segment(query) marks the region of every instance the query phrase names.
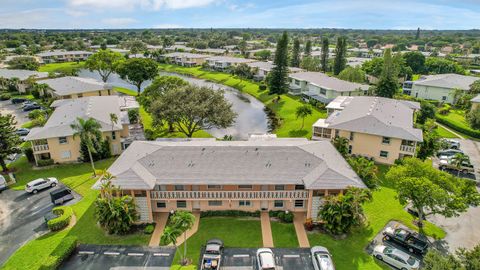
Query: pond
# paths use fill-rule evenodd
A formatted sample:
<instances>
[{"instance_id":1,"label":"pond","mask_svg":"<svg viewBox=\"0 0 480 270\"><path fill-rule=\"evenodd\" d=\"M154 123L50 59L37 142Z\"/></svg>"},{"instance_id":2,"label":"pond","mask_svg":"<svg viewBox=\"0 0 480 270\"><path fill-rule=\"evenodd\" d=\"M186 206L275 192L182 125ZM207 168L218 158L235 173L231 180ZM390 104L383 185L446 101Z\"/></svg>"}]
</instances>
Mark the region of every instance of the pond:
<instances>
[{"instance_id":1,"label":"pond","mask_svg":"<svg viewBox=\"0 0 480 270\"><path fill-rule=\"evenodd\" d=\"M177 76L195 85L209 87L215 90L223 90L225 98L232 104L232 108L237 114L234 125L226 129L213 129L207 130L213 137L221 138L226 135L230 135L235 139L248 139L248 135L252 133L270 133L273 129L273 121L268 117L273 115L266 108L263 103L251 96L243 93L234 88L211 82L204 80L175 73L170 73L160 72L161 75ZM136 90L136 88L123 80L116 74L112 74L107 82L115 86L124 87L129 89ZM95 78L96 79L101 80L97 72L91 72L87 70L80 70L79 75L81 77ZM152 83L149 81L142 84L142 89Z\"/></svg>"}]
</instances>

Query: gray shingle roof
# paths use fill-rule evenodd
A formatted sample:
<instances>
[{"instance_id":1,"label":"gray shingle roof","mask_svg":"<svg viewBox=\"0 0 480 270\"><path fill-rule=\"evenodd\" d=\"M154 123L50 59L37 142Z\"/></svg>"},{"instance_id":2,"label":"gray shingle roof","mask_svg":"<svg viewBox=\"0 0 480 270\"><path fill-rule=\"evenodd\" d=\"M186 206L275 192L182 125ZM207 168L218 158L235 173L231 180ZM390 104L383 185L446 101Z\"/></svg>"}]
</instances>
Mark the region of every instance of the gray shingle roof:
<instances>
[{"instance_id":1,"label":"gray shingle roof","mask_svg":"<svg viewBox=\"0 0 480 270\"><path fill-rule=\"evenodd\" d=\"M207 58L207 61L221 62L234 63L245 63L254 62L257 60L241 58L236 57L222 56L214 56L212 57Z\"/></svg>"},{"instance_id":2,"label":"gray shingle roof","mask_svg":"<svg viewBox=\"0 0 480 270\"><path fill-rule=\"evenodd\" d=\"M289 77L302 81L306 81L314 85L318 86L322 88L334 90L340 92L349 92L359 90L359 89L364 90L368 90L370 86L363 84L355 83L342 80L329 76L324 73L318 72L300 72L294 73L289 75Z\"/></svg>"},{"instance_id":3,"label":"gray shingle roof","mask_svg":"<svg viewBox=\"0 0 480 270\"><path fill-rule=\"evenodd\" d=\"M477 80L480 80L480 77L468 76L461 75L457 74L440 74L436 75L432 75L424 76L418 80L413 82L414 85L435 86L433 87L451 88L449 89L458 88L464 90L469 90L471 84Z\"/></svg>"},{"instance_id":4,"label":"gray shingle roof","mask_svg":"<svg viewBox=\"0 0 480 270\"><path fill-rule=\"evenodd\" d=\"M93 96L91 97L87 97L68 100L56 104L56 108L44 126L42 127L33 128L27 136L26 141L74 135L70 125L77 121L77 117L85 119L93 118L99 122L101 126L101 131L112 131L112 124L110 118L110 113L116 113L119 119L121 119L122 115L120 111L120 97L116 96ZM113 125L113 130L122 130L122 123L119 122Z\"/></svg>"},{"instance_id":5,"label":"gray shingle roof","mask_svg":"<svg viewBox=\"0 0 480 270\"><path fill-rule=\"evenodd\" d=\"M90 55L94 53L87 51L66 51L56 50L54 51L49 51L36 54L37 56L42 57L54 56L67 55L81 55L86 54Z\"/></svg>"},{"instance_id":6,"label":"gray shingle roof","mask_svg":"<svg viewBox=\"0 0 480 270\"><path fill-rule=\"evenodd\" d=\"M271 62L263 61L257 61L259 62L255 62L247 63L248 66L254 68L258 68L262 70L264 70L268 72L272 70L272 69L275 65ZM303 71L303 69L295 67L289 67L289 71L292 72L296 72Z\"/></svg>"},{"instance_id":7,"label":"gray shingle roof","mask_svg":"<svg viewBox=\"0 0 480 270\"><path fill-rule=\"evenodd\" d=\"M42 82L48 85L57 95L61 96L82 93L101 90L112 89L112 86L106 83L90 78L83 78L79 77L67 76L68 77L63 77L52 79L43 80Z\"/></svg>"},{"instance_id":8,"label":"gray shingle roof","mask_svg":"<svg viewBox=\"0 0 480 270\"><path fill-rule=\"evenodd\" d=\"M195 58L206 58L211 57L210 55L200 54L191 53L185 52L171 52L173 53L168 53L161 56L168 57L178 57Z\"/></svg>"},{"instance_id":9,"label":"gray shingle roof","mask_svg":"<svg viewBox=\"0 0 480 270\"><path fill-rule=\"evenodd\" d=\"M151 189L157 184L195 184L199 185L214 184L227 185L256 184L305 184L307 189L318 188L342 189L348 186L366 187L329 141L309 141L305 139L273 139L275 140L233 141L199 140L185 141L135 141L107 170L115 176L113 184L125 189L144 189L146 185Z\"/></svg>"},{"instance_id":10,"label":"gray shingle roof","mask_svg":"<svg viewBox=\"0 0 480 270\"><path fill-rule=\"evenodd\" d=\"M17 78L23 81L27 79L31 76L33 76L37 79L42 78L48 78L48 72L40 72L27 70L9 69L0 69L0 77L1 77L9 79L13 78Z\"/></svg>"},{"instance_id":11,"label":"gray shingle roof","mask_svg":"<svg viewBox=\"0 0 480 270\"><path fill-rule=\"evenodd\" d=\"M423 141L422 130L413 127L413 113L412 104L403 101L392 99L377 97L358 96L345 99L341 105L344 109L331 114L325 121L331 128L388 137L417 141Z\"/></svg>"}]
</instances>

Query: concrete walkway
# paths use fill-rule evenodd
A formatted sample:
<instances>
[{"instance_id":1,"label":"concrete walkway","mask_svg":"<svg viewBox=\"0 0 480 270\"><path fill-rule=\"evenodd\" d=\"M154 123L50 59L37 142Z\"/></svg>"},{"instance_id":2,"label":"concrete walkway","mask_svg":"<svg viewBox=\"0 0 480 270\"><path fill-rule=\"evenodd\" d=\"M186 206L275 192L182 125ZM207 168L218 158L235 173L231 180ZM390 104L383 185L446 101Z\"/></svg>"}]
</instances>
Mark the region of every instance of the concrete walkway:
<instances>
[{"instance_id":1,"label":"concrete walkway","mask_svg":"<svg viewBox=\"0 0 480 270\"><path fill-rule=\"evenodd\" d=\"M306 216L304 212L300 212L302 213L294 213L294 225L299 245L299 247L303 248L307 248L310 247L310 246L306 231L305 232L304 222L306 218Z\"/></svg>"},{"instance_id":2,"label":"concrete walkway","mask_svg":"<svg viewBox=\"0 0 480 270\"><path fill-rule=\"evenodd\" d=\"M272 234L270 220L269 213L266 211L262 211L261 214L261 227L262 231L263 247L274 247Z\"/></svg>"},{"instance_id":3,"label":"concrete walkway","mask_svg":"<svg viewBox=\"0 0 480 270\"><path fill-rule=\"evenodd\" d=\"M192 213L195 217L195 222L193 226L190 230L187 231L186 238L187 239L189 238L198 231L199 224L200 218L200 212L197 211ZM178 247L179 246L184 242L185 238L183 234L177 238L176 246Z\"/></svg>"},{"instance_id":4,"label":"concrete walkway","mask_svg":"<svg viewBox=\"0 0 480 270\"><path fill-rule=\"evenodd\" d=\"M149 247L158 247L160 243L160 240L167 222L168 220L169 213L167 212L165 213L154 213L153 219L156 224L154 232L153 232L150 240Z\"/></svg>"}]
</instances>

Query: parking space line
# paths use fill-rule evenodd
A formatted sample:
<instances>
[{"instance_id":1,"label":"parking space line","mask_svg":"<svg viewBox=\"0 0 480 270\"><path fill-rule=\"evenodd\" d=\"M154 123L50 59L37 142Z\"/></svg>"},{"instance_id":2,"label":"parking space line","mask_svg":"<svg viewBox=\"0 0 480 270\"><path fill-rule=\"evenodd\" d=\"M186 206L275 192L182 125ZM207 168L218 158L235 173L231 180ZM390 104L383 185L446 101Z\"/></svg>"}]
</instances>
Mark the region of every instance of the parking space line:
<instances>
[{"instance_id":1,"label":"parking space line","mask_svg":"<svg viewBox=\"0 0 480 270\"><path fill-rule=\"evenodd\" d=\"M167 253L153 253L153 256L157 256L168 257L171 255Z\"/></svg>"},{"instance_id":2,"label":"parking space line","mask_svg":"<svg viewBox=\"0 0 480 270\"><path fill-rule=\"evenodd\" d=\"M104 252L104 255L108 255L117 256L121 254L118 252Z\"/></svg>"},{"instance_id":3,"label":"parking space line","mask_svg":"<svg viewBox=\"0 0 480 270\"><path fill-rule=\"evenodd\" d=\"M290 254L292 255L287 254L282 256L285 258L300 258L300 255L296 254Z\"/></svg>"},{"instance_id":4,"label":"parking space line","mask_svg":"<svg viewBox=\"0 0 480 270\"><path fill-rule=\"evenodd\" d=\"M128 256L144 256L144 253L127 253Z\"/></svg>"},{"instance_id":5,"label":"parking space line","mask_svg":"<svg viewBox=\"0 0 480 270\"><path fill-rule=\"evenodd\" d=\"M85 254L89 255L93 255L95 253L92 251L80 251L77 253L82 255Z\"/></svg>"},{"instance_id":6,"label":"parking space line","mask_svg":"<svg viewBox=\"0 0 480 270\"><path fill-rule=\"evenodd\" d=\"M250 255L246 254L236 254L232 256L235 258L241 258L250 257Z\"/></svg>"}]
</instances>

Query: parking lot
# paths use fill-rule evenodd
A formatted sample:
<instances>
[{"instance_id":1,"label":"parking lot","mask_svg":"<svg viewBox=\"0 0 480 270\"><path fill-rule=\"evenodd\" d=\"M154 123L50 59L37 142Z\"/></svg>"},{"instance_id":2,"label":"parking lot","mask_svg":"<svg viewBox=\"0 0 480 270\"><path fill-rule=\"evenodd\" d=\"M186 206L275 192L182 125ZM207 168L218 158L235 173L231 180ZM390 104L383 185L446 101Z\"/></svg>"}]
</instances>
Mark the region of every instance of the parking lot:
<instances>
[{"instance_id":1,"label":"parking lot","mask_svg":"<svg viewBox=\"0 0 480 270\"><path fill-rule=\"evenodd\" d=\"M445 171L455 176L456 176L473 180L478 181L480 176L479 172L480 166L480 147L479 143L471 140L465 139L456 139L460 144L460 150L462 150L464 154L468 156L470 160L470 163L474 166L475 172L473 173L465 173L450 169L445 169ZM435 168L439 168L440 162L439 157L432 157L433 165Z\"/></svg>"},{"instance_id":2,"label":"parking lot","mask_svg":"<svg viewBox=\"0 0 480 270\"><path fill-rule=\"evenodd\" d=\"M29 194L24 191L19 191L8 189L0 193L0 265L2 265L8 258L13 253L26 242L48 231L47 227L44 220L44 216L51 211L54 206L51 202L49 192L59 187L46 189L35 194ZM75 203L80 199L80 195L73 193L75 199L64 204L67 205ZM62 183L57 186L62 186Z\"/></svg>"},{"instance_id":3,"label":"parking lot","mask_svg":"<svg viewBox=\"0 0 480 270\"><path fill-rule=\"evenodd\" d=\"M289 270L314 270L309 248L271 248L275 256L275 261L278 269ZM257 249L253 248L225 248L222 258L221 269L224 270L258 270L257 264L256 253Z\"/></svg>"},{"instance_id":4,"label":"parking lot","mask_svg":"<svg viewBox=\"0 0 480 270\"><path fill-rule=\"evenodd\" d=\"M15 116L15 120L17 121L17 125L15 126L19 127L26 122L29 121L28 117L28 112L24 112L21 108L21 104L12 104L10 100L5 100L7 101L0 101L0 113L3 115L7 114L11 114Z\"/></svg>"},{"instance_id":5,"label":"parking lot","mask_svg":"<svg viewBox=\"0 0 480 270\"><path fill-rule=\"evenodd\" d=\"M116 270L130 270L139 269L146 270L169 270L174 258L175 252L175 248L163 247L152 248L146 247L118 246L81 245L80 245L73 254L60 268L63 270L84 269L89 270L103 270L107 269Z\"/></svg>"}]
</instances>

